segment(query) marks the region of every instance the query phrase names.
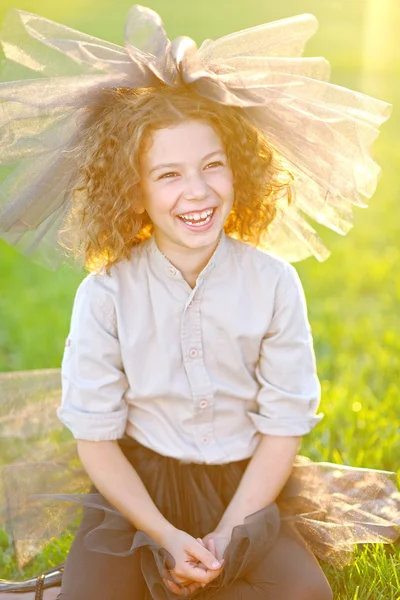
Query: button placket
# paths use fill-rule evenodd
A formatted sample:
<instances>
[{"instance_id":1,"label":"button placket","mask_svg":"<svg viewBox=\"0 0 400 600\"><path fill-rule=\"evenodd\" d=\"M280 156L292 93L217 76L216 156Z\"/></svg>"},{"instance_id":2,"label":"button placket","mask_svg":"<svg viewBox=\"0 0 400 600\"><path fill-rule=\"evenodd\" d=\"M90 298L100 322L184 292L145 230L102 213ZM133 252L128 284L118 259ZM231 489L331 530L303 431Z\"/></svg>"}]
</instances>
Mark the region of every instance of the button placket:
<instances>
[{"instance_id":1,"label":"button placket","mask_svg":"<svg viewBox=\"0 0 400 600\"><path fill-rule=\"evenodd\" d=\"M198 295L201 294L201 287L191 300L192 304L190 311L184 311L182 320L183 334L183 353L186 371L190 384L192 392L193 407L196 433L197 443L202 445L201 438L205 436L200 431L200 427L210 423L213 417L212 410L206 411L204 409L210 406L208 402L204 406L203 412L199 418L198 412L200 403L212 394L211 383L204 362L202 350L201 318L200 314L199 299Z\"/></svg>"},{"instance_id":2,"label":"button placket","mask_svg":"<svg viewBox=\"0 0 400 600\"><path fill-rule=\"evenodd\" d=\"M214 390L204 361L200 306L204 288L203 282L199 281L189 298L182 315L181 343L183 360L192 395L193 438L196 445L200 461L211 462L226 458L226 454L219 444L213 430L214 408Z\"/></svg>"}]
</instances>

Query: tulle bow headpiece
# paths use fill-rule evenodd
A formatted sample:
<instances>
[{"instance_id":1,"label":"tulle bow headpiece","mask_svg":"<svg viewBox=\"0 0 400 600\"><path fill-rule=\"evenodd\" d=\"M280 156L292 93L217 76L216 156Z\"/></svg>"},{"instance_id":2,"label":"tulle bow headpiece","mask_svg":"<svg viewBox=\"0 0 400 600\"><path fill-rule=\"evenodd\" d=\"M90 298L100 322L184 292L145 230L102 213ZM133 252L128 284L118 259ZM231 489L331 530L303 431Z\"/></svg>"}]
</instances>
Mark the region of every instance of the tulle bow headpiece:
<instances>
[{"instance_id":1,"label":"tulle bow headpiece","mask_svg":"<svg viewBox=\"0 0 400 600\"><path fill-rule=\"evenodd\" d=\"M306 42L317 29L317 19L311 15L302 15L237 32L214 41L206 40L199 49L189 37L180 37L170 43L159 16L147 7L135 6L129 12L125 27L125 46L121 47L23 11L13 10L8 13L0 39L5 56L0 87L0 236L36 261L54 269L65 257L58 242L58 233L71 204L69 191L76 169L70 155L88 117L87 106L95 104L103 89L119 87L153 87L162 83L172 86L188 85L199 94L219 103L241 107L248 117L265 131L271 143L286 161L294 177L295 201L284 206L269 230L260 241L260 249L273 251L291 261L300 260L312 254L323 261L329 253L307 219L312 219L341 234L347 233L352 224L352 205L365 206L365 200L373 196L380 171L370 154L370 147L379 132L379 126L389 117L390 105L370 97L329 83L329 65L325 59L301 57Z\"/></svg>"}]
</instances>

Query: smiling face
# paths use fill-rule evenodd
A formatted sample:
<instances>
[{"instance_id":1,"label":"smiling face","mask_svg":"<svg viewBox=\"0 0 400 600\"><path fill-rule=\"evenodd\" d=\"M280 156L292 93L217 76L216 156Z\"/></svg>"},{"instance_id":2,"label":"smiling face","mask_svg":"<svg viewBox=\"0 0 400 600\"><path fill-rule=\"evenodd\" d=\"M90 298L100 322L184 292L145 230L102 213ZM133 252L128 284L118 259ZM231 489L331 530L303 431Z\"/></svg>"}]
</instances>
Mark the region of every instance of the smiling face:
<instances>
[{"instance_id":1,"label":"smiling face","mask_svg":"<svg viewBox=\"0 0 400 600\"><path fill-rule=\"evenodd\" d=\"M232 208L234 197L232 173L220 138L211 125L199 120L188 120L174 126L161 129L152 132L148 149L142 158L141 171L141 186L143 194L143 206L154 225L154 233L159 249L167 256L171 251L187 255L194 251L203 250L211 255L216 246L225 222Z\"/></svg>"}]
</instances>

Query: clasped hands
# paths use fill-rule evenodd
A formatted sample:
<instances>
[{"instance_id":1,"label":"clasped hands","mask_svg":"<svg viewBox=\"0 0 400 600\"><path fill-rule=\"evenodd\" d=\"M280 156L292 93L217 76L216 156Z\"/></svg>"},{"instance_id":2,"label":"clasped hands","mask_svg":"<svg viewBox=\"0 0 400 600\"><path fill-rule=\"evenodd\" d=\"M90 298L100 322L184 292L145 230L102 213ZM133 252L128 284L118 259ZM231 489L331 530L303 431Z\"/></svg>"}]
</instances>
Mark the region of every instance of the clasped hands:
<instances>
[{"instance_id":1,"label":"clasped hands","mask_svg":"<svg viewBox=\"0 0 400 600\"><path fill-rule=\"evenodd\" d=\"M223 556L231 537L231 531L215 531L209 534L202 539L196 539L183 531L175 529L166 539L163 546L174 557L175 567L170 572L174 580L180 583L183 588L163 576L164 583L170 591L179 596L190 596L200 588L204 587L220 575L224 566Z\"/></svg>"}]
</instances>

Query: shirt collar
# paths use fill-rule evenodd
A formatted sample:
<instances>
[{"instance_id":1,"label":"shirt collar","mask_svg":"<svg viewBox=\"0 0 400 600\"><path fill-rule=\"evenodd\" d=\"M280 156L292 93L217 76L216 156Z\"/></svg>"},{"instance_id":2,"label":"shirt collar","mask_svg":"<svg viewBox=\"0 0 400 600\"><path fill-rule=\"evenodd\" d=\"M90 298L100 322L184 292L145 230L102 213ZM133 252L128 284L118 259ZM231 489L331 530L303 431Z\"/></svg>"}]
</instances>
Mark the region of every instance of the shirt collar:
<instances>
[{"instance_id":1,"label":"shirt collar","mask_svg":"<svg viewBox=\"0 0 400 600\"><path fill-rule=\"evenodd\" d=\"M160 250L157 244L153 233L151 237L148 239L147 248L148 253L151 264L153 264L167 276L172 279L182 278L182 274L180 272ZM228 250L227 237L224 231L222 230L218 244L206 266L205 266L197 278L201 280L208 276L208 275L214 268L216 266L224 263Z\"/></svg>"}]
</instances>

